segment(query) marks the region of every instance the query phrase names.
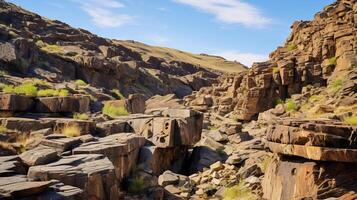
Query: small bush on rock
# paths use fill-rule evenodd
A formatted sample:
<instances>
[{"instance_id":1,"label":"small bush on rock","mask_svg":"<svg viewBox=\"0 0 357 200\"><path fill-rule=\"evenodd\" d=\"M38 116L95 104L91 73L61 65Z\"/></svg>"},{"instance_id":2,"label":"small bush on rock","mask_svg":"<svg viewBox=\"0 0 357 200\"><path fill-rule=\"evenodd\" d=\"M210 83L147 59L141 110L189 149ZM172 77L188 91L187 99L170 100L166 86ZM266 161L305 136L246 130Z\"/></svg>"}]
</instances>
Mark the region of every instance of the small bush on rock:
<instances>
[{"instance_id":1,"label":"small bush on rock","mask_svg":"<svg viewBox=\"0 0 357 200\"><path fill-rule=\"evenodd\" d=\"M274 106L280 105L278 104L282 104L285 102L279 98L276 98L276 100L275 98L273 102Z\"/></svg>"},{"instance_id":2,"label":"small bush on rock","mask_svg":"<svg viewBox=\"0 0 357 200\"><path fill-rule=\"evenodd\" d=\"M73 116L74 119L85 120L89 120L89 115L85 113L75 113Z\"/></svg>"},{"instance_id":3,"label":"small bush on rock","mask_svg":"<svg viewBox=\"0 0 357 200\"><path fill-rule=\"evenodd\" d=\"M7 128L3 125L0 125L0 134L3 134L7 132Z\"/></svg>"},{"instance_id":4,"label":"small bush on rock","mask_svg":"<svg viewBox=\"0 0 357 200\"><path fill-rule=\"evenodd\" d=\"M129 115L129 114L125 107L123 106L116 106L109 103L106 103L104 106L102 111L104 115L105 114L108 115L112 117L121 116L125 116Z\"/></svg>"},{"instance_id":5,"label":"small bush on rock","mask_svg":"<svg viewBox=\"0 0 357 200\"><path fill-rule=\"evenodd\" d=\"M257 199L257 196L251 192L253 191L247 187L246 188L244 181L240 181L239 184L229 188L226 188L223 193L223 200L233 200L242 199L249 200L253 200Z\"/></svg>"},{"instance_id":6,"label":"small bush on rock","mask_svg":"<svg viewBox=\"0 0 357 200\"><path fill-rule=\"evenodd\" d=\"M337 58L336 57L333 57L329 58L329 65L331 65L336 66L337 64Z\"/></svg>"},{"instance_id":7,"label":"small bush on rock","mask_svg":"<svg viewBox=\"0 0 357 200\"><path fill-rule=\"evenodd\" d=\"M70 137L76 137L80 136L80 132L81 132L79 127L76 125L69 125L65 127L62 132L65 136Z\"/></svg>"},{"instance_id":8,"label":"small bush on rock","mask_svg":"<svg viewBox=\"0 0 357 200\"><path fill-rule=\"evenodd\" d=\"M297 110L297 106L295 102L291 99L288 99L287 101L286 99L285 106L287 112L295 111Z\"/></svg>"},{"instance_id":9,"label":"small bush on rock","mask_svg":"<svg viewBox=\"0 0 357 200\"><path fill-rule=\"evenodd\" d=\"M37 96L38 89L37 88L37 87L30 83L25 83L18 86L10 85L8 85L4 86L3 91L3 92L7 93L11 93L22 94L29 96Z\"/></svg>"},{"instance_id":10,"label":"small bush on rock","mask_svg":"<svg viewBox=\"0 0 357 200\"><path fill-rule=\"evenodd\" d=\"M53 97L55 96L64 97L68 96L68 90L63 89L59 90L50 89L47 89L43 90L39 90L37 95L40 97Z\"/></svg>"},{"instance_id":11,"label":"small bush on rock","mask_svg":"<svg viewBox=\"0 0 357 200\"><path fill-rule=\"evenodd\" d=\"M3 70L0 70L0 76L3 76L8 75L8 72Z\"/></svg>"},{"instance_id":12,"label":"small bush on rock","mask_svg":"<svg viewBox=\"0 0 357 200\"><path fill-rule=\"evenodd\" d=\"M112 89L114 90L111 90L116 96L118 99L125 99L124 95L117 89Z\"/></svg>"},{"instance_id":13,"label":"small bush on rock","mask_svg":"<svg viewBox=\"0 0 357 200\"><path fill-rule=\"evenodd\" d=\"M356 124L357 126L357 116L349 116L351 117L346 117L344 120L345 123L351 125L355 126Z\"/></svg>"},{"instance_id":14,"label":"small bush on rock","mask_svg":"<svg viewBox=\"0 0 357 200\"><path fill-rule=\"evenodd\" d=\"M79 79L75 81L75 84L78 86L85 86L88 84L86 82L80 79Z\"/></svg>"},{"instance_id":15,"label":"small bush on rock","mask_svg":"<svg viewBox=\"0 0 357 200\"><path fill-rule=\"evenodd\" d=\"M337 80L332 81L330 85L329 86L332 92L336 93L337 92L341 89L343 84L343 80L341 79L335 79Z\"/></svg>"},{"instance_id":16,"label":"small bush on rock","mask_svg":"<svg viewBox=\"0 0 357 200\"><path fill-rule=\"evenodd\" d=\"M280 71L280 69L276 66L277 67L273 67L273 72L274 74L278 74Z\"/></svg>"},{"instance_id":17,"label":"small bush on rock","mask_svg":"<svg viewBox=\"0 0 357 200\"><path fill-rule=\"evenodd\" d=\"M143 180L139 178L135 178L135 179L130 180L128 188L128 192L134 194L136 194L142 192L145 188L145 184L144 180Z\"/></svg>"},{"instance_id":18,"label":"small bush on rock","mask_svg":"<svg viewBox=\"0 0 357 200\"><path fill-rule=\"evenodd\" d=\"M286 48L287 48L288 51L292 51L296 49L297 49L297 45L295 44L288 44Z\"/></svg>"}]
</instances>

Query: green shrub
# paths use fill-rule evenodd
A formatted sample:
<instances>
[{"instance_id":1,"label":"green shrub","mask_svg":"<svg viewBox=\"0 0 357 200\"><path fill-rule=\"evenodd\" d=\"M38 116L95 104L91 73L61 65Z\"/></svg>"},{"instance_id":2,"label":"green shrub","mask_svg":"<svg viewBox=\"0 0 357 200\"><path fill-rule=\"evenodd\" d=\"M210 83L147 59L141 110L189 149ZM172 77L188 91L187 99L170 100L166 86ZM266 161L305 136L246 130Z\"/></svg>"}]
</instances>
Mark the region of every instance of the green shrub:
<instances>
[{"instance_id":1,"label":"green shrub","mask_svg":"<svg viewBox=\"0 0 357 200\"><path fill-rule=\"evenodd\" d=\"M0 76L3 76L8 75L8 72L3 70L0 70Z\"/></svg>"},{"instance_id":2,"label":"green shrub","mask_svg":"<svg viewBox=\"0 0 357 200\"><path fill-rule=\"evenodd\" d=\"M46 46L46 45L42 40L38 40L35 44L39 47L41 48Z\"/></svg>"},{"instance_id":3,"label":"green shrub","mask_svg":"<svg viewBox=\"0 0 357 200\"><path fill-rule=\"evenodd\" d=\"M51 89L45 89L43 90L39 90L37 94L37 96L42 97L53 97L55 96L64 97L68 96L68 90L64 89L59 90Z\"/></svg>"},{"instance_id":4,"label":"green shrub","mask_svg":"<svg viewBox=\"0 0 357 200\"><path fill-rule=\"evenodd\" d=\"M319 95L313 95L309 97L308 102L311 103L318 101L323 98L324 97L322 97Z\"/></svg>"},{"instance_id":5,"label":"green shrub","mask_svg":"<svg viewBox=\"0 0 357 200\"><path fill-rule=\"evenodd\" d=\"M337 58L336 57L333 57L329 58L329 65L331 65L336 66L337 62Z\"/></svg>"},{"instance_id":6,"label":"green shrub","mask_svg":"<svg viewBox=\"0 0 357 200\"><path fill-rule=\"evenodd\" d=\"M129 115L129 114L125 107L123 106L116 106L109 103L106 103L103 108L102 110L103 114L104 114L108 115L112 117L119 116L125 116Z\"/></svg>"},{"instance_id":7,"label":"green shrub","mask_svg":"<svg viewBox=\"0 0 357 200\"><path fill-rule=\"evenodd\" d=\"M273 102L274 106L280 105L278 104L283 104L284 103L283 100L279 99L281 98L276 98L276 100L275 98Z\"/></svg>"},{"instance_id":8,"label":"green shrub","mask_svg":"<svg viewBox=\"0 0 357 200\"><path fill-rule=\"evenodd\" d=\"M45 51L46 52L56 54L60 54L60 55L64 54L64 52L61 46L55 45L45 44L45 46L40 48L42 49L41 50Z\"/></svg>"},{"instance_id":9,"label":"green shrub","mask_svg":"<svg viewBox=\"0 0 357 200\"><path fill-rule=\"evenodd\" d=\"M251 189L250 189L244 185L246 184L242 181L240 181L239 184L229 188L226 188L223 193L223 200L236 200L240 199L249 200L253 200L257 199L257 197L256 195L252 193Z\"/></svg>"},{"instance_id":10,"label":"green shrub","mask_svg":"<svg viewBox=\"0 0 357 200\"><path fill-rule=\"evenodd\" d=\"M65 97L69 95L69 94L68 90L64 89L60 89L62 90L59 90L58 95L60 97Z\"/></svg>"},{"instance_id":11,"label":"green shrub","mask_svg":"<svg viewBox=\"0 0 357 200\"><path fill-rule=\"evenodd\" d=\"M291 99L287 99L289 100L286 100L285 104L285 108L287 112L295 111L297 110L297 106L295 102Z\"/></svg>"},{"instance_id":12,"label":"green shrub","mask_svg":"<svg viewBox=\"0 0 357 200\"><path fill-rule=\"evenodd\" d=\"M262 167L261 168L264 173L266 173L269 166L271 162L272 158L273 157L267 156L266 156L261 164Z\"/></svg>"},{"instance_id":13,"label":"green shrub","mask_svg":"<svg viewBox=\"0 0 357 200\"><path fill-rule=\"evenodd\" d=\"M296 49L297 49L297 45L295 44L288 44L286 48L287 48L288 51L292 51Z\"/></svg>"},{"instance_id":14,"label":"green shrub","mask_svg":"<svg viewBox=\"0 0 357 200\"><path fill-rule=\"evenodd\" d=\"M129 193L136 194L142 192L145 188L145 184L144 180L143 180L139 178L136 178L134 179L129 182L128 191Z\"/></svg>"},{"instance_id":15,"label":"green shrub","mask_svg":"<svg viewBox=\"0 0 357 200\"><path fill-rule=\"evenodd\" d=\"M78 86L85 86L88 84L86 82L80 79L79 79L75 81L75 84Z\"/></svg>"},{"instance_id":16,"label":"green shrub","mask_svg":"<svg viewBox=\"0 0 357 200\"><path fill-rule=\"evenodd\" d=\"M0 134L2 134L6 133L8 129L3 125L0 125Z\"/></svg>"},{"instance_id":17,"label":"green shrub","mask_svg":"<svg viewBox=\"0 0 357 200\"><path fill-rule=\"evenodd\" d=\"M352 116L344 118L344 122L347 124L355 126L356 124L357 126L357 116Z\"/></svg>"},{"instance_id":18,"label":"green shrub","mask_svg":"<svg viewBox=\"0 0 357 200\"><path fill-rule=\"evenodd\" d=\"M277 67L273 67L273 72L274 74L278 74L280 71L280 69L276 66Z\"/></svg>"},{"instance_id":19,"label":"green shrub","mask_svg":"<svg viewBox=\"0 0 357 200\"><path fill-rule=\"evenodd\" d=\"M54 45L48 44L46 43L41 40L38 40L35 44L42 50L49 53L60 54L64 54L64 52L61 46L60 46L53 44Z\"/></svg>"},{"instance_id":20,"label":"green shrub","mask_svg":"<svg viewBox=\"0 0 357 200\"><path fill-rule=\"evenodd\" d=\"M336 93L337 92L341 89L343 84L343 80L341 79L335 79L337 80L333 80L329 86L332 92Z\"/></svg>"},{"instance_id":21,"label":"green shrub","mask_svg":"<svg viewBox=\"0 0 357 200\"><path fill-rule=\"evenodd\" d=\"M55 96L55 94L57 91L53 89L46 89L44 90L39 90L37 94L39 97L42 97Z\"/></svg>"},{"instance_id":22,"label":"green shrub","mask_svg":"<svg viewBox=\"0 0 357 200\"><path fill-rule=\"evenodd\" d=\"M37 87L30 83L25 83L18 86L10 85L5 85L3 89L3 92L7 93L11 93L22 94L29 96L37 96L38 89L37 88Z\"/></svg>"},{"instance_id":23,"label":"green shrub","mask_svg":"<svg viewBox=\"0 0 357 200\"><path fill-rule=\"evenodd\" d=\"M125 99L124 95L117 89L114 89L110 91L115 94L118 99Z\"/></svg>"},{"instance_id":24,"label":"green shrub","mask_svg":"<svg viewBox=\"0 0 357 200\"><path fill-rule=\"evenodd\" d=\"M89 115L85 113L75 113L73 116L74 119L85 120L89 120Z\"/></svg>"}]
</instances>

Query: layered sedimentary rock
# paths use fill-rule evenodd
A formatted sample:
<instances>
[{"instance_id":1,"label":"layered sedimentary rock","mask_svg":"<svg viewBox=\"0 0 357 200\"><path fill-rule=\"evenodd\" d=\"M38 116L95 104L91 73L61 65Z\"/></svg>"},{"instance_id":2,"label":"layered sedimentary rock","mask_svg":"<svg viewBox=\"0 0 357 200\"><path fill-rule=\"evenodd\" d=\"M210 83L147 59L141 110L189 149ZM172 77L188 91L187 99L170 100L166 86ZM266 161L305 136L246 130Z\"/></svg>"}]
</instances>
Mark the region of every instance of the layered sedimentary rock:
<instances>
[{"instance_id":1,"label":"layered sedimentary rock","mask_svg":"<svg viewBox=\"0 0 357 200\"><path fill-rule=\"evenodd\" d=\"M274 153L281 155L281 157L272 160L265 175L263 184L264 196L269 199L301 199L305 198L322 199L334 197L340 199L353 199L357 198L357 193L355 192L357 188L356 181L357 175L353 169L356 167L357 159L357 153L355 136L356 130L356 126L351 126L331 120L312 120L290 119L283 119L277 124L272 125L266 130L267 138L266 146Z\"/></svg>"},{"instance_id":2,"label":"layered sedimentary rock","mask_svg":"<svg viewBox=\"0 0 357 200\"><path fill-rule=\"evenodd\" d=\"M335 103L346 106L350 106L356 103L356 99L355 91L357 87L356 76L357 55L356 22L356 2L349 0L343 0L335 2L331 5L324 8L324 10L316 14L313 21L301 21L295 22L292 26L292 32L284 46L271 53L269 61L261 63L255 63L249 71L238 75L227 75L220 78L219 83L208 88L203 88L198 92L185 98L186 104L198 109L205 109L210 108L223 115L229 113L239 120L249 120L257 117L257 114L273 107L277 100L284 100L294 94L301 93L303 87L310 84L320 87L333 85L338 81L344 83L335 96L339 97Z\"/></svg>"},{"instance_id":3,"label":"layered sedimentary rock","mask_svg":"<svg viewBox=\"0 0 357 200\"><path fill-rule=\"evenodd\" d=\"M352 170L357 167L355 163L317 162L311 161L304 159L299 159L283 158L281 159L273 160L270 164L264 177L263 186L264 197L268 199L280 200L291 199L323 199L334 198L344 200L351 200L357 198L356 188L357 188L356 180L357 176L356 170Z\"/></svg>"},{"instance_id":4,"label":"layered sedimentary rock","mask_svg":"<svg viewBox=\"0 0 357 200\"><path fill-rule=\"evenodd\" d=\"M145 145L145 138L132 133L121 133L112 135L105 137L93 142L85 143L78 147L73 150L73 154L100 154L104 155L113 163L116 177L119 183L126 177L127 177L132 170L136 167L137 162L140 148Z\"/></svg>"},{"instance_id":5,"label":"layered sedimentary rock","mask_svg":"<svg viewBox=\"0 0 357 200\"><path fill-rule=\"evenodd\" d=\"M118 183L115 177L115 169L112 163L102 155L96 154L82 154L80 155L76 155L65 157L56 162L46 165L41 165L30 167L28 173L28 179L46 181L53 179L59 180L66 184L78 187L83 189L83 199L89 199L93 198L98 199L118 199Z\"/></svg>"}]
</instances>

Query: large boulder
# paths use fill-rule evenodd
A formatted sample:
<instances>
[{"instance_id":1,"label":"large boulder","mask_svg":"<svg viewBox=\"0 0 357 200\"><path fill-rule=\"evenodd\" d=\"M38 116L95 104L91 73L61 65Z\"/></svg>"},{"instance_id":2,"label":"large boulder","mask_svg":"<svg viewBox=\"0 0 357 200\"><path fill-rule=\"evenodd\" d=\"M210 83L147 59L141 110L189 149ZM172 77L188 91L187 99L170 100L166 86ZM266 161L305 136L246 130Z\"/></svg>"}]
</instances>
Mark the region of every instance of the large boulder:
<instances>
[{"instance_id":1,"label":"large boulder","mask_svg":"<svg viewBox=\"0 0 357 200\"><path fill-rule=\"evenodd\" d=\"M79 155L75 155L64 157L58 161L50 164L30 167L28 173L28 178L35 181L47 181L53 179L58 180L66 184L80 188L83 190L83 194L82 199L96 199L105 200L107 199L114 200L119 198L119 186L115 177L115 169L112 163L102 155L94 154L83 154Z\"/></svg>"},{"instance_id":2,"label":"large boulder","mask_svg":"<svg viewBox=\"0 0 357 200\"><path fill-rule=\"evenodd\" d=\"M75 112L82 113L88 112L90 108L90 97L88 96L69 96L65 97L39 97L35 103L35 111L41 113L71 113Z\"/></svg>"},{"instance_id":3,"label":"large boulder","mask_svg":"<svg viewBox=\"0 0 357 200\"><path fill-rule=\"evenodd\" d=\"M47 147L38 147L31 150L25 152L20 155L21 160L28 166L41 165L47 164L55 161L60 158L59 157L54 149Z\"/></svg>"},{"instance_id":4,"label":"large boulder","mask_svg":"<svg viewBox=\"0 0 357 200\"><path fill-rule=\"evenodd\" d=\"M180 147L182 146L167 148L162 148L155 146L145 146L140 149L138 167L143 169L152 171L152 174L157 176L167 170L171 169L175 171L181 171L183 167L183 161L185 160L189 150L185 147Z\"/></svg>"},{"instance_id":5,"label":"large boulder","mask_svg":"<svg viewBox=\"0 0 357 200\"><path fill-rule=\"evenodd\" d=\"M28 111L32 108L33 104L33 100L31 97L23 95L11 94L7 94L1 93L0 96L0 111L13 111L17 112L24 111Z\"/></svg>"},{"instance_id":6,"label":"large boulder","mask_svg":"<svg viewBox=\"0 0 357 200\"><path fill-rule=\"evenodd\" d=\"M73 154L102 154L106 156L113 164L115 168L115 174L117 179L119 183L125 178L129 175L136 166L138 159L140 147L144 146L146 141L144 137L131 133L120 133L118 134L110 135L106 137L101 138L96 141L85 143L78 147L73 150Z\"/></svg>"}]
</instances>

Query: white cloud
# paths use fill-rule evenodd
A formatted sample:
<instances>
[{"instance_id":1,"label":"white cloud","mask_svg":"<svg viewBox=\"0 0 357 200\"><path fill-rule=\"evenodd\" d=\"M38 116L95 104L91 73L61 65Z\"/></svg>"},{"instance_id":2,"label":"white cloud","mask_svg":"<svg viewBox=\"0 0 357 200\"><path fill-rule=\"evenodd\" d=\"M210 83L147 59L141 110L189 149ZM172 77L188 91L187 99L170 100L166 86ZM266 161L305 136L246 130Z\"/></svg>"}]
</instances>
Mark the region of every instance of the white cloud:
<instances>
[{"instance_id":1,"label":"white cloud","mask_svg":"<svg viewBox=\"0 0 357 200\"><path fill-rule=\"evenodd\" d=\"M241 0L172 0L179 3L180 3L189 5L204 12L212 14L220 21L229 24L241 24L246 26L263 27L267 25L271 22L271 19L263 16L260 10L252 5Z\"/></svg>"},{"instance_id":2,"label":"white cloud","mask_svg":"<svg viewBox=\"0 0 357 200\"><path fill-rule=\"evenodd\" d=\"M107 28L112 28L121 26L128 23L132 22L133 18L133 17L130 16L125 14L117 14L118 11L114 9L116 9L125 7L126 6L122 3L118 1L114 0L89 0L85 1L79 0L72 0L80 4L80 8L88 14L91 18L92 22L96 25L100 27Z\"/></svg>"},{"instance_id":3,"label":"white cloud","mask_svg":"<svg viewBox=\"0 0 357 200\"><path fill-rule=\"evenodd\" d=\"M237 61L249 67L255 62L260 62L267 61L268 59L268 55L261 54L247 53L243 53L231 51L224 51L226 52L217 53L214 55L218 55L223 57L228 60L235 61Z\"/></svg>"}]
</instances>

